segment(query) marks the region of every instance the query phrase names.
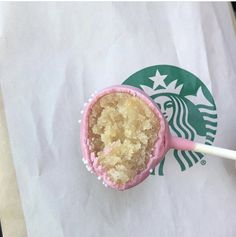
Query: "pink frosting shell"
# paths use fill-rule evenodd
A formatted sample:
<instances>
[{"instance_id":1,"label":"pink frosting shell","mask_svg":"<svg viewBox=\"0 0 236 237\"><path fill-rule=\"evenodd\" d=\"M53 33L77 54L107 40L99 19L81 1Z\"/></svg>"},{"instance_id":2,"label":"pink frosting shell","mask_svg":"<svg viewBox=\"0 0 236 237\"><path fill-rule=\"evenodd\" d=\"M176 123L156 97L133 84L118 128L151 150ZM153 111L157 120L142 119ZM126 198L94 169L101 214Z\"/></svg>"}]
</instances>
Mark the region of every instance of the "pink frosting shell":
<instances>
[{"instance_id":1,"label":"pink frosting shell","mask_svg":"<svg viewBox=\"0 0 236 237\"><path fill-rule=\"evenodd\" d=\"M168 125L159 109L149 96L147 95L141 90L134 87L128 86L118 85L120 86L113 86L105 89L95 95L92 100L88 104L85 109L81 123L81 127L80 136L82 150L85 161L88 165L88 169L92 171L107 185L111 187L119 190L123 190L128 189L142 182L145 178L149 176L151 169L154 169L157 165L163 158L165 154L172 145L171 142L170 134ZM131 181L129 181L123 185L118 185L110 180L105 171L103 167L99 164L98 160L95 156L95 154L90 152L89 148L88 127L88 121L89 115L95 103L103 96L115 92L119 92L128 93L134 96L138 97L148 105L151 110L155 113L158 118L160 122L160 128L156 142L155 141L154 149L149 160L145 169L134 177Z\"/></svg>"}]
</instances>

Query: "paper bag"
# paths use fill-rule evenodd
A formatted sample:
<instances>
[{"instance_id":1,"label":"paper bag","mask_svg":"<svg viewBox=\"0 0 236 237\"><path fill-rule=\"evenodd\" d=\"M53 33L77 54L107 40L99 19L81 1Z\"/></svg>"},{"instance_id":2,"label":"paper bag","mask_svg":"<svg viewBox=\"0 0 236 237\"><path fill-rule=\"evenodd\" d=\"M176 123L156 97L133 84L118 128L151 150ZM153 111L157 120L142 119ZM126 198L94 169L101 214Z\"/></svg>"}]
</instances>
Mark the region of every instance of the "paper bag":
<instances>
[{"instance_id":1,"label":"paper bag","mask_svg":"<svg viewBox=\"0 0 236 237\"><path fill-rule=\"evenodd\" d=\"M236 113L235 100L236 38L229 3L112 3L69 3L0 3L0 50L1 80L11 147L22 203L28 233L29 237L127 236L236 236L236 174L233 162L215 157L168 152L162 168L158 167L155 173L135 188L122 192L104 187L96 177L88 173L82 162L79 138L80 131L78 121L81 117L80 110L93 92L115 84L134 84L145 90L161 90L169 95L160 99L160 106L166 106L166 113L170 116L177 107L182 117L173 121L171 132L227 148L236 149ZM135 80L129 78L136 72ZM167 104L173 98L172 106Z\"/></svg>"}]
</instances>

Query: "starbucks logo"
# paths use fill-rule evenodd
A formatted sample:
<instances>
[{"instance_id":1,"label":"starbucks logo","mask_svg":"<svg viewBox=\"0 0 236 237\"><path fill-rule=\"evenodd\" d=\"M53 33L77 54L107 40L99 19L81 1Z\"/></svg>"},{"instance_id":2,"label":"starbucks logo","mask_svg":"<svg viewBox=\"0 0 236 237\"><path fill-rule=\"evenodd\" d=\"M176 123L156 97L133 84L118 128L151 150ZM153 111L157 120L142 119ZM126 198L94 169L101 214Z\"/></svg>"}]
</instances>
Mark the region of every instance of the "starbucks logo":
<instances>
[{"instance_id":1,"label":"starbucks logo","mask_svg":"<svg viewBox=\"0 0 236 237\"><path fill-rule=\"evenodd\" d=\"M156 65L141 70L135 73L122 83L124 84L134 86L139 88L146 92L156 103L159 107L169 124L171 133L176 136L203 143L210 145L214 142L217 126L217 117L216 108L213 97L208 89L201 80L191 73L178 67L167 65ZM184 171L200 161L204 158L204 154L187 151L183 151L173 150L172 156L178 164L181 171ZM164 175L165 165L165 160L164 158L158 167L158 175Z\"/></svg>"}]
</instances>

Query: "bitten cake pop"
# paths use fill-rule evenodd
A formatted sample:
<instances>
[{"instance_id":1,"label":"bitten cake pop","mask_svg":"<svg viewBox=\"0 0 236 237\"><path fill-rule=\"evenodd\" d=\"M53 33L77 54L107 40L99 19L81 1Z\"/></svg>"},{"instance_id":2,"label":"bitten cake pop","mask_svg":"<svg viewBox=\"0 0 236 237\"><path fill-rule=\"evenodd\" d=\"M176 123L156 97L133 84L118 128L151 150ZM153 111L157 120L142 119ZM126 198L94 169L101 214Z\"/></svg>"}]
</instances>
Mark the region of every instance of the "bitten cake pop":
<instances>
[{"instance_id":1,"label":"bitten cake pop","mask_svg":"<svg viewBox=\"0 0 236 237\"><path fill-rule=\"evenodd\" d=\"M171 136L168 125L159 109L149 96L139 89L129 86L114 86L106 89L95 95L86 105L81 122L81 131L80 135L82 151L84 156L83 160L86 165L88 170L95 174L102 180L104 185L120 190L124 190L132 187L143 181L163 158L166 152L171 148L183 150L190 150L214 154L218 150L217 155L228 154L229 158L236 157L236 152L220 148L212 148L211 146L200 144L180 138Z\"/></svg>"}]
</instances>

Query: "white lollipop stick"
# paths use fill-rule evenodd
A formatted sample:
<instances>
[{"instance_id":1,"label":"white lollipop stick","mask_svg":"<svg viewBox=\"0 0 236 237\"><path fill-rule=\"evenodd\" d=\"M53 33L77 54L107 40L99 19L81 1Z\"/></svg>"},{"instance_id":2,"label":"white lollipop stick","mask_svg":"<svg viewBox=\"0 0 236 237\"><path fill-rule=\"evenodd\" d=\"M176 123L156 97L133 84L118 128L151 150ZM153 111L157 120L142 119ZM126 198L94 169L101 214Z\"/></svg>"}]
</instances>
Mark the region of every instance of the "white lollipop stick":
<instances>
[{"instance_id":1,"label":"white lollipop stick","mask_svg":"<svg viewBox=\"0 0 236 237\"><path fill-rule=\"evenodd\" d=\"M236 160L236 151L222 148L217 147L194 142L182 138L176 137L171 137L170 140L170 148L172 148L180 150L189 150L197 152L203 153L220 157L228 159Z\"/></svg>"},{"instance_id":2,"label":"white lollipop stick","mask_svg":"<svg viewBox=\"0 0 236 237\"><path fill-rule=\"evenodd\" d=\"M228 159L236 160L236 151L222 148L217 147L203 144L197 143L195 143L195 146L194 151L198 152L212 155L217 156Z\"/></svg>"}]
</instances>

